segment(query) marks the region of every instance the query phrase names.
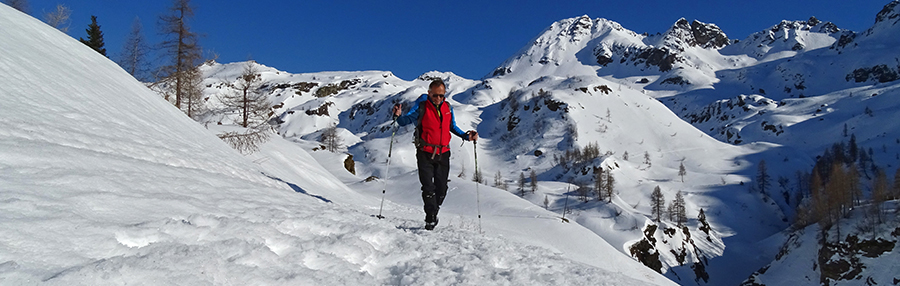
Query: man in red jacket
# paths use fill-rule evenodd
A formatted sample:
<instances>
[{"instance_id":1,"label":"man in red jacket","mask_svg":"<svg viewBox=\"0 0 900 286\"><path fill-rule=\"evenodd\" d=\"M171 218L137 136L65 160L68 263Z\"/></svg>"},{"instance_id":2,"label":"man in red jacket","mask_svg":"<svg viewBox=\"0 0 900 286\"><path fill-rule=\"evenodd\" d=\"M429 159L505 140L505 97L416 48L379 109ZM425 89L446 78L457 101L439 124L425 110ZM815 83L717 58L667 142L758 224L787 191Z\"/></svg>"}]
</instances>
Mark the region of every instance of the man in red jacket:
<instances>
[{"instance_id":1,"label":"man in red jacket","mask_svg":"<svg viewBox=\"0 0 900 286\"><path fill-rule=\"evenodd\" d=\"M456 124L453 110L445 100L446 85L439 79L431 82L429 86L428 94L421 96L411 107L410 111L401 116L401 105L395 105L392 111L394 117L401 126L415 122L417 124L414 139L417 150L416 156L419 178L422 185L422 196L424 204L426 230L432 230L438 223L437 215L440 207L445 198L448 187L449 163L450 154L449 145L451 133L467 141L477 141L477 132L473 130L464 133Z\"/></svg>"}]
</instances>

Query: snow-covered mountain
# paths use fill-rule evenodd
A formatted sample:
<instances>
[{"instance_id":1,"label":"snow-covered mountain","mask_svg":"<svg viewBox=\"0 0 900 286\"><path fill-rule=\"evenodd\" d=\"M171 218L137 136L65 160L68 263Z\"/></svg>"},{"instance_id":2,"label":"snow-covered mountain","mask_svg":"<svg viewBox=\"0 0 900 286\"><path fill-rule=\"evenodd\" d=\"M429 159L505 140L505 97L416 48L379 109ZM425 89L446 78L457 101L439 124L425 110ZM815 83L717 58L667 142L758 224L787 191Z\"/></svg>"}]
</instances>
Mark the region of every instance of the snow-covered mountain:
<instances>
[{"instance_id":1,"label":"snow-covered mountain","mask_svg":"<svg viewBox=\"0 0 900 286\"><path fill-rule=\"evenodd\" d=\"M386 220L373 218L379 201L375 191L345 184L339 174L320 164L303 146L275 137L249 158L239 155L201 125L194 122L106 58L68 36L5 5L0 5L0 83L0 209L0 285L103 285L110 284L229 285L374 285L378 284L569 285L672 284L668 280L628 258L583 227L546 221L529 224L492 215L496 209L515 209L523 217L552 216L552 212L524 207L530 204L505 193L484 193L481 198L487 208L483 235L474 230L470 207L450 199L447 208L464 208L457 220L450 210L438 232L420 232L418 209L398 201L385 204ZM453 188L466 189L472 184L456 181ZM541 228L540 232L524 232L527 225ZM454 195L471 191L455 190Z\"/></svg>"},{"instance_id":2,"label":"snow-covered mountain","mask_svg":"<svg viewBox=\"0 0 900 286\"><path fill-rule=\"evenodd\" d=\"M364 177L390 177L391 185L416 186L414 150L411 144L412 127L401 128L396 135L390 174L384 174L388 142L392 131L387 110L395 103L409 103L425 92L429 80L440 77L448 83L449 100L456 109L456 119L463 129L477 129L481 135L479 168L488 179L498 174L512 186L516 177L535 171L539 181L537 190L523 197L535 207L547 199L547 208L559 213L567 205L574 206L567 216L612 245L622 256L639 258L671 279L685 283L693 280L712 283L737 283L745 278L725 275L736 270L750 273L768 261L754 257L759 251L749 246L787 227L785 216L776 204L763 202L759 194L747 192L743 182L749 182L759 152L774 149L765 143L736 146L717 141L681 119L650 95L640 77L660 78L659 67L636 55L628 65L639 64L631 70L652 69L652 74L623 80L612 75L600 75L590 42L603 35L614 35L610 45L633 51L658 50L645 38L606 20L581 17L557 22L500 67L506 72L477 81L461 78L448 72L429 72L412 81L404 81L382 71L291 74L263 67L263 77L269 81L263 90L271 95L279 123L276 129L283 137L300 142L317 140L323 128L336 125L357 167L353 176L342 169L345 157L323 152L312 152L329 169L343 175L342 181L367 193L377 193L381 186L364 182ZM659 185L669 201L681 190L687 198L689 223L685 229L668 222L656 223L650 219L649 193ZM618 194L613 202L575 202L575 187L590 185L598 168L610 170L616 175ZM698 56L710 52L703 47L717 47L709 32L716 26L695 22L693 29L711 40L698 41L659 35L651 42L671 44L665 48L693 51L692 62L675 62L681 66L703 66ZM231 81L242 63L204 65L210 99L228 90L222 82ZM454 139L451 163L454 174L471 178L475 157L473 151ZM387 196L390 201L418 205L417 188L390 189ZM567 159L573 163L560 166L558 158L587 146L599 146L599 154L588 159ZM490 219L517 217L518 209L496 209ZM230 124L229 113L210 117L204 125ZM697 218L701 208L708 213L712 229L704 230ZM690 171L685 182L675 179L682 163ZM482 186L488 193L508 194L513 192ZM667 34L683 36L681 22ZM806 159L781 151L773 152L802 162ZM552 219L540 216L521 220ZM621 43L630 41L634 46L624 47ZM306 143L310 150L319 145ZM590 61L585 65L585 50Z\"/></svg>"},{"instance_id":3,"label":"snow-covered mountain","mask_svg":"<svg viewBox=\"0 0 900 286\"><path fill-rule=\"evenodd\" d=\"M779 235L796 215L798 189L795 171L809 171L817 154L843 137L844 124L869 148L883 146L884 153L876 163L885 168L894 168L894 148L887 146L896 130L891 109L895 102L890 95L895 89L889 76L895 51L885 52L894 38L877 38L891 30L894 1L881 12L873 29L860 33L840 29L835 24L812 18L805 21L785 21L739 41L731 40L716 25L680 19L662 34L639 35L612 21L585 16L557 21L481 80L464 79L447 72L429 72L412 81L404 81L387 72L318 73L294 75L278 71L270 91L279 109L279 134L300 140L317 140L321 129L336 123L358 167L357 174L343 179L354 188L378 189L357 181L370 176L385 177L415 185L410 127L398 130L391 173L384 175L385 145L392 130L386 110L395 103L409 103L424 92L428 81L439 77L449 82L449 101L457 108L457 121L464 129L475 128L482 134L480 168L487 178L498 175L513 186L519 176L535 171L540 182L537 192L525 194L524 199L542 207L546 197L549 209L558 213L578 186L591 185L593 173L601 167L616 174L618 193L612 203L578 202L569 216L617 248L623 254L639 259L678 283L696 281L714 284L738 284L746 278L733 273L750 273L774 259L785 236ZM653 223L648 201L651 190L659 185L669 201L681 190L687 199L689 222L684 230L669 222ZM754 190L757 162L768 161L769 171L784 179L774 191L763 193ZM470 178L474 159L471 148L453 151L453 172ZM559 164L567 152L598 145L601 156ZM415 189L387 197L416 205ZM708 231L696 218L701 207L708 215L711 227ZM325 96L313 96L323 87L341 87L338 92ZM862 114L885 123L879 125L863 124ZM677 174L681 163L688 171L683 183ZM228 69L226 65L213 65L207 70ZM340 173L340 159L330 159Z\"/></svg>"},{"instance_id":4,"label":"snow-covered mountain","mask_svg":"<svg viewBox=\"0 0 900 286\"><path fill-rule=\"evenodd\" d=\"M855 233L856 242L838 243L824 253L841 252L844 258L824 261L814 225L795 234L788 231L805 191L795 173L810 170L821 151L853 134L888 174L900 166L898 99L900 1L893 1L877 14L873 27L857 33L820 20L785 21L740 40L732 40L714 24L680 19L661 34L637 34L610 20L582 16L555 22L481 80L466 79L449 72L432 71L408 82L387 71L330 72L294 74L255 63L265 83L260 89L272 102L274 137L256 153L241 157L212 136L234 124L238 114L222 108L220 101L247 63L203 64L208 110L198 127L103 58L34 20L0 6L2 26L23 25L16 31L0 31L0 35L29 45L1 44L7 53L1 54L3 94L17 100L1 103L3 124L15 132L0 133L0 143L18 148L0 150L0 179L9 208L0 209L5 229L27 229L0 237L0 281L65 283L75 281L198 281L287 284L667 284L735 285L740 283L817 285L827 275L854 273L879 284L889 283L896 264L891 254L859 260L860 250L846 245L875 243L880 250L897 241L892 229ZM417 231L422 219L411 127L392 127L388 109L398 102L407 108L436 77L448 82L447 94L461 129L477 129L481 138L476 146L453 138L450 191L436 233ZM650 205L652 189L660 187L668 205L681 192L688 220L682 227L667 216L657 223ZM608 202L580 191L591 189L599 169L614 175L616 193ZM336 153L324 151L316 140L334 125L345 147ZM759 191L756 174L763 160L773 178L768 191ZM817 265L839 266L844 259L863 272L823 272ZM518 191L519 176L537 175L537 190ZM471 183L475 165L488 181L495 177L508 186ZM33 85L50 98L37 104L26 95ZM374 220L384 190L388 220ZM866 220L850 218L842 228L851 229ZM795 267L804 267L803 279L791 276ZM135 99L115 101L124 93ZM896 212L895 201L885 207ZM171 264L191 266L173 270Z\"/></svg>"}]
</instances>

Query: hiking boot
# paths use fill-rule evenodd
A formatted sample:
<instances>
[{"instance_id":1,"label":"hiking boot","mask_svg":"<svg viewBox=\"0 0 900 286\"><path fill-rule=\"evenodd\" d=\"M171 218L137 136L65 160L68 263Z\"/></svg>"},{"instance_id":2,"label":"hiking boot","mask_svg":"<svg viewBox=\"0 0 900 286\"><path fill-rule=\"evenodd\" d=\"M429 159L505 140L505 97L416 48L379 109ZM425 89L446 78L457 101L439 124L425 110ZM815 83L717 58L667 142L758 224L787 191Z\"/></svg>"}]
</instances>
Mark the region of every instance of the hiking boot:
<instances>
[{"instance_id":1,"label":"hiking boot","mask_svg":"<svg viewBox=\"0 0 900 286\"><path fill-rule=\"evenodd\" d=\"M438 220L436 215L426 215L426 222L425 229L428 230L433 230L436 225L438 224Z\"/></svg>"}]
</instances>

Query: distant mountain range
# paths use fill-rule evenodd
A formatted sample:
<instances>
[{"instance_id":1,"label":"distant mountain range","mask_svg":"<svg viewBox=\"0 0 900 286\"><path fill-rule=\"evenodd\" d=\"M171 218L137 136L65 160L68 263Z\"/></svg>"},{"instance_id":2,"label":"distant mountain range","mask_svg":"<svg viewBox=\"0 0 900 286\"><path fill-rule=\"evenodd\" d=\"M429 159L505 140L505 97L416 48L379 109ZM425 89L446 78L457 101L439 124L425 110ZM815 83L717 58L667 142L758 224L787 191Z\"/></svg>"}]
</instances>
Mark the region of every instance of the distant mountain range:
<instances>
[{"instance_id":1,"label":"distant mountain range","mask_svg":"<svg viewBox=\"0 0 900 286\"><path fill-rule=\"evenodd\" d=\"M573 219L609 242L624 254L636 258L678 283L738 284L763 266L771 273L790 273L791 262L768 265L776 256L782 261L781 244L814 239L786 233L806 192L796 172L809 172L817 155L835 143L846 141L853 134L861 148L871 151L874 164L891 174L900 164L900 45L900 1L892 1L877 14L872 28L856 33L815 17L799 21L784 21L740 40L730 39L717 25L679 18L666 32L653 35L635 33L610 20L583 16L555 22L481 80L464 79L449 72L429 72L410 82L383 71L290 74L263 66L264 89L276 106L276 131L288 139L316 141L325 127L338 126L353 158L364 166L379 164L387 158L380 142L390 136L390 118L386 111L395 103L409 103L425 92L428 81L437 78L446 80L457 123L483 134L487 172L507 178L517 178L521 172L536 170L541 182L566 182L589 187L596 171L602 168L616 174L618 195L611 203L577 203ZM689 222L683 229L670 222L654 223L648 203L651 190L660 185L669 201L680 191L686 194ZM228 88L216 84L233 80L239 64L204 66L211 106L216 104L215 96ZM765 160L773 176L771 192L762 192L755 188L759 162ZM601 155L583 160L560 159L592 143L600 147ZM819 276L814 250L790 254ZM890 284L889 277L863 267L858 276ZM213 113L203 121L230 124L232 113ZM750 282L780 285L783 277L766 278L764 269ZM560 200L575 190L545 189L544 194ZM697 216L702 207L713 229L704 232ZM675 179L681 164L687 167L688 180ZM410 128L398 131L398 142L408 142ZM471 154L463 153L454 156L454 162L472 160ZM524 196L540 206L546 196ZM360 176L383 175L372 166ZM812 277L799 284L818 285L820 277ZM887 258L865 263L897 263ZM884 239L896 242L889 232ZM643 250L634 247L647 241ZM396 148L412 148L409 143Z\"/></svg>"}]
</instances>

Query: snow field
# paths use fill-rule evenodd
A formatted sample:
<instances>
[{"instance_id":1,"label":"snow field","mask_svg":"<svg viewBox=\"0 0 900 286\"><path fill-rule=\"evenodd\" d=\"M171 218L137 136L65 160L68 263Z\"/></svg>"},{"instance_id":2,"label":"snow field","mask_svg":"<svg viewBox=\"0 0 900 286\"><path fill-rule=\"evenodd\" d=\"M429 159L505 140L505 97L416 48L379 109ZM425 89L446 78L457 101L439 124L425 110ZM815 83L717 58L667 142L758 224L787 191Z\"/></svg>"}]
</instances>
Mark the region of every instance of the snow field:
<instances>
[{"instance_id":1,"label":"snow field","mask_svg":"<svg viewBox=\"0 0 900 286\"><path fill-rule=\"evenodd\" d=\"M89 285L112 284L189 285L365 285L387 284L444 285L624 285L671 284L666 280L619 254L598 238L584 235L585 229L575 226L564 232L557 221L541 227L555 234L506 238L502 229L521 230L527 225L486 219L484 236L472 230L471 203L449 207L437 232L418 231L422 214L409 206L420 206L421 202L406 204L386 203L387 220L373 218L377 192L355 192L343 183L347 175L332 176L334 165L317 163L310 154L287 141L275 137L253 156L243 157L201 126L188 118L109 61L73 39L6 6L0 5L0 36L9 41L0 42L0 96L0 126L0 218L0 284L23 285ZM485 211L525 203L503 193L483 196ZM576 255L577 244L561 245L562 252L542 246L559 237L595 242L587 253ZM604 255L618 258L608 264L582 262ZM380 190L378 181L368 185ZM411 185L400 178L391 181Z\"/></svg>"}]
</instances>

